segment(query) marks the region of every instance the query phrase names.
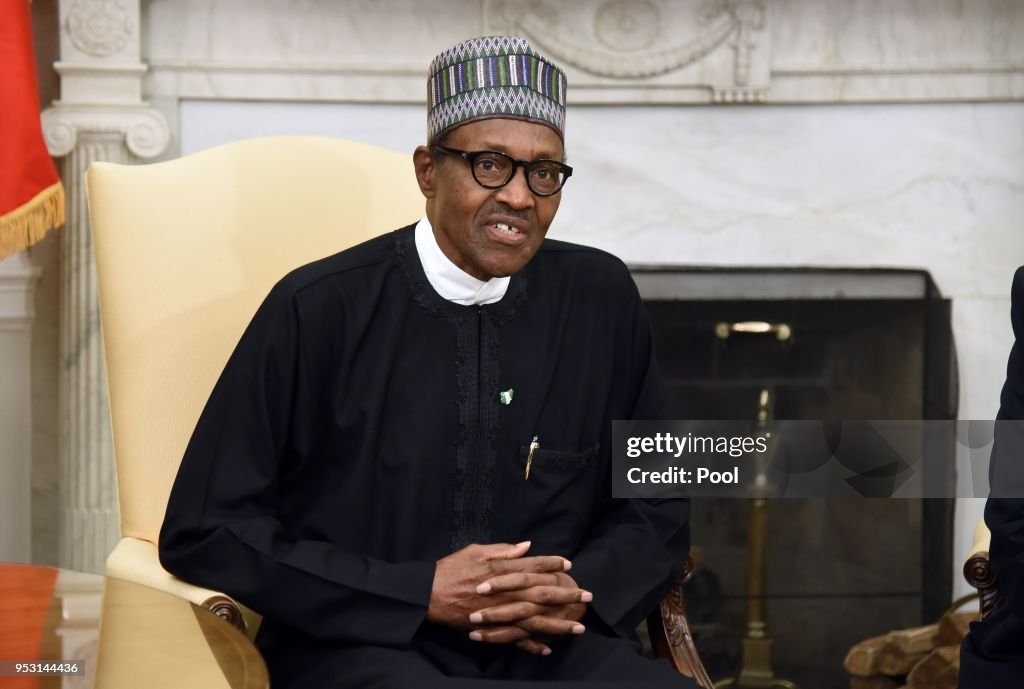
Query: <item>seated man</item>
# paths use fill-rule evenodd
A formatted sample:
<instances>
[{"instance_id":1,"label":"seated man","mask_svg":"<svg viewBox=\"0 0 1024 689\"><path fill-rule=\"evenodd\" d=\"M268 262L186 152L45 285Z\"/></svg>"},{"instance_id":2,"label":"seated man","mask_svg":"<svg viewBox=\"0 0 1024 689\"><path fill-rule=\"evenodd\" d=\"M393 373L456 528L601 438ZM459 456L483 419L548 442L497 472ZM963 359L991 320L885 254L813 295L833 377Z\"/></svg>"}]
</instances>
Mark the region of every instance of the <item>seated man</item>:
<instances>
[{"instance_id":1,"label":"seated man","mask_svg":"<svg viewBox=\"0 0 1024 689\"><path fill-rule=\"evenodd\" d=\"M971 630L961 643L960 689L1015 689L1024 685L1024 479L1024 440L1021 423L1024 419L1024 265L1016 271L1011 292L1011 321L1016 340L1009 357L1006 380L1002 390L990 470L991 493L985 507L985 520L991 533L990 559L998 577L996 584L1003 602L985 620L971 624Z\"/></svg>"},{"instance_id":2,"label":"seated man","mask_svg":"<svg viewBox=\"0 0 1024 689\"><path fill-rule=\"evenodd\" d=\"M634 630L679 575L688 552L688 502L611 499L611 420L660 417L664 403L646 314L634 283L621 261L599 250L544 239L572 169L564 164L565 77L521 38L496 37L470 40L441 53L430 66L427 146L418 147L412 159L427 211L419 222L293 271L275 286L253 318L222 374L194 431L171 495L159 542L162 565L185 580L227 592L265 617L256 640L266 659L274 688L516 686L538 680L566 682L563 686L694 687L664 661L643 657Z\"/></svg>"}]
</instances>

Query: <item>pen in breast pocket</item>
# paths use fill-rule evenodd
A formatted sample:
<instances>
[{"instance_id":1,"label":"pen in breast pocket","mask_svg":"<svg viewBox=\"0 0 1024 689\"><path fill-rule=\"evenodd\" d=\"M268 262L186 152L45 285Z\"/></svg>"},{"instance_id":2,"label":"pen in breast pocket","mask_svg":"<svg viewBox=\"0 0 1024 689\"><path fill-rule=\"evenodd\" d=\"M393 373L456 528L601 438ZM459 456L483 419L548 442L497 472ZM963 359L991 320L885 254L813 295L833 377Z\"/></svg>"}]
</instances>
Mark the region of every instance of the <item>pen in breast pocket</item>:
<instances>
[{"instance_id":1,"label":"pen in breast pocket","mask_svg":"<svg viewBox=\"0 0 1024 689\"><path fill-rule=\"evenodd\" d=\"M524 480L528 480L529 478L533 458L535 450L539 449L539 441L538 443L539 436L535 435L530 443L527 461L524 476Z\"/></svg>"}]
</instances>

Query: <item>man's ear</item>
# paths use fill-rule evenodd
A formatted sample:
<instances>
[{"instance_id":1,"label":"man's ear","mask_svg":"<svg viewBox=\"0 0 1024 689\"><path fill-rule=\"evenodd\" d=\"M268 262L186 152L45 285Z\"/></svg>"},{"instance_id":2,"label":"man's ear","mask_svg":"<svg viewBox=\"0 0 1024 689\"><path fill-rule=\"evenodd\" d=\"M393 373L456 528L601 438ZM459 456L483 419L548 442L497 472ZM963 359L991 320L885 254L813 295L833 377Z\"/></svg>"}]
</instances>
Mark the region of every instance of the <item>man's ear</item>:
<instances>
[{"instance_id":1,"label":"man's ear","mask_svg":"<svg viewBox=\"0 0 1024 689\"><path fill-rule=\"evenodd\" d=\"M415 172L418 184L423 195L428 199L433 198L436 192L435 187L435 180L437 172L437 166L434 158L427 147L423 146L419 146L414 150L413 159Z\"/></svg>"}]
</instances>

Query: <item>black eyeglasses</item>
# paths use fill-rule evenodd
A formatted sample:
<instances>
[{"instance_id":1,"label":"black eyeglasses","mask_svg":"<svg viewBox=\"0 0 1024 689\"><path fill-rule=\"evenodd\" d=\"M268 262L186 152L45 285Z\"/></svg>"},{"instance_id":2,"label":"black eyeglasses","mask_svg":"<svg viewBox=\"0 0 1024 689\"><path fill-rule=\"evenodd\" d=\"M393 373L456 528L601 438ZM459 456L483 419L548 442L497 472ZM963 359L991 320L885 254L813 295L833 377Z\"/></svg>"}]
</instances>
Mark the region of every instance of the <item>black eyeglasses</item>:
<instances>
[{"instance_id":1,"label":"black eyeglasses","mask_svg":"<svg viewBox=\"0 0 1024 689\"><path fill-rule=\"evenodd\" d=\"M515 159L502 152L486 150L469 152L434 144L433 149L447 154L461 157L470 163L473 176L477 183L488 189L498 189L508 184L512 179L518 167L524 167L528 188L537 196L551 196L559 192L573 171L572 167L552 159L540 159L529 161Z\"/></svg>"}]
</instances>

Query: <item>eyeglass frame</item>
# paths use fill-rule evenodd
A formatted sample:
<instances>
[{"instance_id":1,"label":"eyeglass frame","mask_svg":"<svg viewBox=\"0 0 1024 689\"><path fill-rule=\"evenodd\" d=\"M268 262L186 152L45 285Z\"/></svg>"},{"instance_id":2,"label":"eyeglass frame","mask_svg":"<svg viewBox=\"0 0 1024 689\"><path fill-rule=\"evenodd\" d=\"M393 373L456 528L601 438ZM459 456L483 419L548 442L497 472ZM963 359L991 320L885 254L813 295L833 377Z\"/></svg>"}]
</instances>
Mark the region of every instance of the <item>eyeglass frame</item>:
<instances>
[{"instance_id":1,"label":"eyeglass frame","mask_svg":"<svg viewBox=\"0 0 1024 689\"><path fill-rule=\"evenodd\" d=\"M491 150L466 151L439 144L433 144L429 148L451 155L463 158L470 164L471 173L475 181L483 188L494 190L500 189L508 185L515 176L519 167L523 168L527 186L533 194L542 197L551 197L560 192L573 172L572 167L558 160L543 158L532 160L526 160L516 159L504 152ZM495 186L483 183L477 177L475 165L475 160L485 154L499 155L513 162L508 178L502 183ZM533 186L530 180L530 166L539 163L554 163L560 167L562 174L561 184L554 191L546 193L537 191Z\"/></svg>"}]
</instances>

